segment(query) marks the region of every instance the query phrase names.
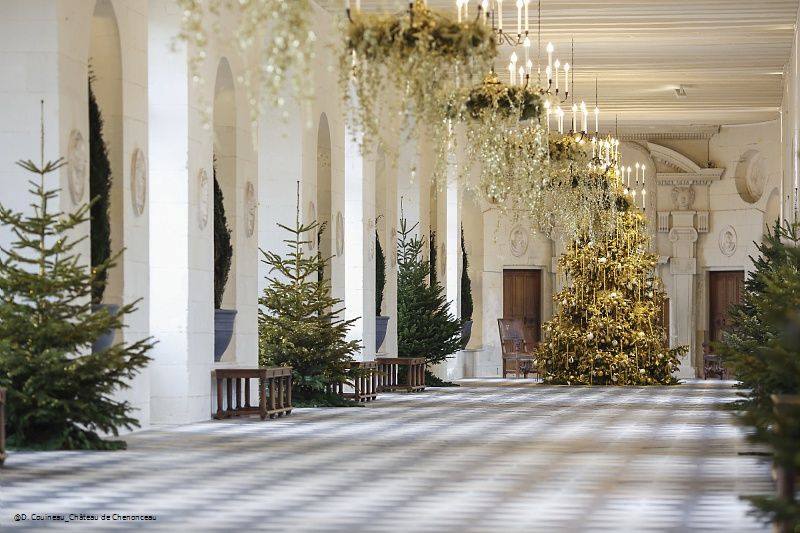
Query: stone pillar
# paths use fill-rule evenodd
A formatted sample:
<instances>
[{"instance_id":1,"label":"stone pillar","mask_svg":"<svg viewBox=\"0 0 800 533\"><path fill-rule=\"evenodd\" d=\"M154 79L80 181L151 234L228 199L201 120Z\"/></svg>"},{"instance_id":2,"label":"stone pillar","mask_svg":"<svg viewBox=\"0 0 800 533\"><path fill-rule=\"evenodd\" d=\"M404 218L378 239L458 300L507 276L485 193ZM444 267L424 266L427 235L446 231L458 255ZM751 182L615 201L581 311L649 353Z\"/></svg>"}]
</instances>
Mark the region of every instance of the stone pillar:
<instances>
[{"instance_id":1,"label":"stone pillar","mask_svg":"<svg viewBox=\"0 0 800 533\"><path fill-rule=\"evenodd\" d=\"M361 360L372 360L375 356L375 322L374 317L375 299L375 163L373 151L364 156L360 145L361 135L355 136L349 130L345 134L345 208L341 222L337 213L334 223L336 254L345 253L345 320L355 319L354 327L350 331L349 338L360 340L362 345Z\"/></svg>"},{"instance_id":2,"label":"stone pillar","mask_svg":"<svg viewBox=\"0 0 800 533\"><path fill-rule=\"evenodd\" d=\"M172 0L151 0L148 4L148 69L150 196L150 269L151 333L160 341L153 350L151 399L152 423L171 424L207 420L211 412L214 333L213 283L213 131L202 126L204 120L202 104L213 101L213 83L197 84L190 82L187 45L174 41L183 16ZM202 76L207 80L214 80L217 65L213 60L202 65Z\"/></svg>"},{"instance_id":3,"label":"stone pillar","mask_svg":"<svg viewBox=\"0 0 800 533\"><path fill-rule=\"evenodd\" d=\"M695 327L694 323L695 313L694 277L696 273L695 244L698 238L698 233L694 226L695 211L675 211L671 212L673 225L669 233L669 239L672 244L673 252L670 260L670 272L673 276L673 296L670 312L670 347L689 345L689 353L681 358L679 372L679 378L691 378L696 377L695 358Z\"/></svg>"}]
</instances>

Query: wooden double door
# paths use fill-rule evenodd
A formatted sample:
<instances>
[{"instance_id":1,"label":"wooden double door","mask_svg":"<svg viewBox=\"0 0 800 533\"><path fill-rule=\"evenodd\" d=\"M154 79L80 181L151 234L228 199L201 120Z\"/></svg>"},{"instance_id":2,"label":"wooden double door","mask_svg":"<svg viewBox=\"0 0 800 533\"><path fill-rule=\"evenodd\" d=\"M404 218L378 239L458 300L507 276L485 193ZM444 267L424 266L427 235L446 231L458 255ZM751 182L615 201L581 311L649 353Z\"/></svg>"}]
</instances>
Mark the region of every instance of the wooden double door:
<instances>
[{"instance_id":1,"label":"wooden double door","mask_svg":"<svg viewBox=\"0 0 800 533\"><path fill-rule=\"evenodd\" d=\"M722 333L728 324L730 307L740 303L742 294L744 290L744 271L739 270L735 271L709 271L709 342L721 341Z\"/></svg>"},{"instance_id":2,"label":"wooden double door","mask_svg":"<svg viewBox=\"0 0 800 533\"><path fill-rule=\"evenodd\" d=\"M533 341L538 343L541 338L542 281L541 270L524 269L504 269L503 274L503 318L508 319L518 318L523 320L526 328L530 332Z\"/></svg>"}]
</instances>

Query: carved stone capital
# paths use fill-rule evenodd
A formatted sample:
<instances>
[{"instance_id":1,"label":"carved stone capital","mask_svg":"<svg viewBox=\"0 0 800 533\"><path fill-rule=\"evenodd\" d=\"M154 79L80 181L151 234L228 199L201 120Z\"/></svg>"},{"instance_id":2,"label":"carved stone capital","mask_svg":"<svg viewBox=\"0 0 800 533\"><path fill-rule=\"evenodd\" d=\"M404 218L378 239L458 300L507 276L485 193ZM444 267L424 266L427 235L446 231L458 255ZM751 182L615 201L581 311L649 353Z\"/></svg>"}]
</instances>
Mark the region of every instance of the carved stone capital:
<instances>
[{"instance_id":1,"label":"carved stone capital","mask_svg":"<svg viewBox=\"0 0 800 533\"><path fill-rule=\"evenodd\" d=\"M692 243L696 242L698 238L698 234L695 228L691 227L675 227L670 230L669 235L669 240L674 243L681 242L685 242Z\"/></svg>"}]
</instances>

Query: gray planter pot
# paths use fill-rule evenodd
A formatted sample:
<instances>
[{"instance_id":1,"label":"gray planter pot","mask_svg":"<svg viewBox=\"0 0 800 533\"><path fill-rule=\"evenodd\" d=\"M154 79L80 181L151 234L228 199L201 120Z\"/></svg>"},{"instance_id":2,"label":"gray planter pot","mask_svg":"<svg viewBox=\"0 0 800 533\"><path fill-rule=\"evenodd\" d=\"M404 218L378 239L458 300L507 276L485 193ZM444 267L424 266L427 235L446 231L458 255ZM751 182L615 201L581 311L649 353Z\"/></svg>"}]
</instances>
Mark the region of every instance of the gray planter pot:
<instances>
[{"instance_id":1,"label":"gray planter pot","mask_svg":"<svg viewBox=\"0 0 800 533\"><path fill-rule=\"evenodd\" d=\"M113 345L116 331L112 329L107 331L95 340L92 347L93 352L99 352L108 349ZM110 315L117 315L120 305L110 304L94 304L92 307L93 311L96 312L105 308Z\"/></svg>"},{"instance_id":2,"label":"gray planter pot","mask_svg":"<svg viewBox=\"0 0 800 533\"><path fill-rule=\"evenodd\" d=\"M375 350L378 351L382 345L385 339L389 322L390 316L376 316L376 345Z\"/></svg>"},{"instance_id":3,"label":"gray planter pot","mask_svg":"<svg viewBox=\"0 0 800 533\"><path fill-rule=\"evenodd\" d=\"M214 324L215 328L214 347L214 361L219 362L225 351L229 345L233 335L235 318L237 310L215 309Z\"/></svg>"},{"instance_id":4,"label":"gray planter pot","mask_svg":"<svg viewBox=\"0 0 800 533\"><path fill-rule=\"evenodd\" d=\"M473 322L472 320L467 320L462 324L461 335L462 343L464 347L466 347L471 337L471 333Z\"/></svg>"}]
</instances>

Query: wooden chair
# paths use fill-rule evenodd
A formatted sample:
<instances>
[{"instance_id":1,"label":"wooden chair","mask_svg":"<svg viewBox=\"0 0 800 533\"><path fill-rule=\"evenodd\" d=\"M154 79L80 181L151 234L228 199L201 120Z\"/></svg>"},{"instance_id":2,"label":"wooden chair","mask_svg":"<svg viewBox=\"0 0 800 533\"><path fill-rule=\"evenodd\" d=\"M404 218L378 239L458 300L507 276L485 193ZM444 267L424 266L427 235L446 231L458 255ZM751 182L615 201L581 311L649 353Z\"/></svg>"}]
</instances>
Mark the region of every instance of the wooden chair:
<instances>
[{"instance_id":1,"label":"wooden chair","mask_svg":"<svg viewBox=\"0 0 800 533\"><path fill-rule=\"evenodd\" d=\"M528 374L534 373L539 374L535 366L535 357L534 353L535 343L532 332L526 330L522 319L498 319L498 323L502 354L502 367L503 378L513 372L515 376L527 378Z\"/></svg>"}]
</instances>

